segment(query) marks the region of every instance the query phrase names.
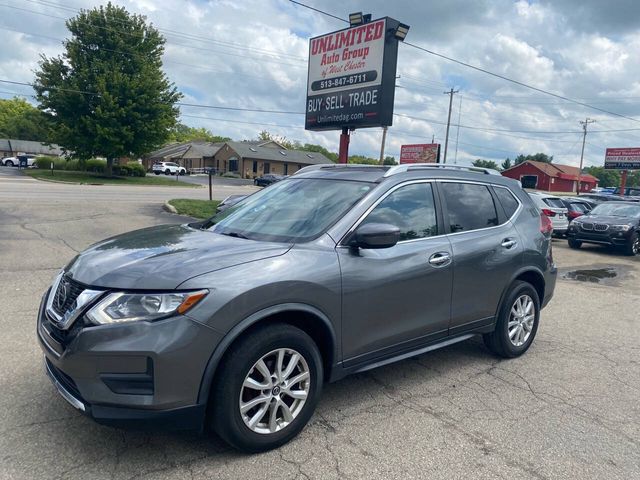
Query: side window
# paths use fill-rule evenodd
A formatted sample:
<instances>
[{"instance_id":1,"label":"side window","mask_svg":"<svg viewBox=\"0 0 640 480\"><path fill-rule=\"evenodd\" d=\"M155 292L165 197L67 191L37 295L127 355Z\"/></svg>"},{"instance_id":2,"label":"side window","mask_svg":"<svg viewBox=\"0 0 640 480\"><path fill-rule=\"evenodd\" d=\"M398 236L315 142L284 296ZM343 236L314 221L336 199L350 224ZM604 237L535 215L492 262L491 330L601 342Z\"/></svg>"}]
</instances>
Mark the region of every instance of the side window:
<instances>
[{"instance_id":1,"label":"side window","mask_svg":"<svg viewBox=\"0 0 640 480\"><path fill-rule=\"evenodd\" d=\"M512 194L508 189L499 187L494 187L494 191L496 195L506 214L507 218L511 218L517 209L519 204Z\"/></svg>"},{"instance_id":2,"label":"side window","mask_svg":"<svg viewBox=\"0 0 640 480\"><path fill-rule=\"evenodd\" d=\"M437 224L435 206L432 185L428 183L418 183L401 187L390 194L371 211L362 224L376 223L383 223L395 225L401 230L400 240L412 240L437 235Z\"/></svg>"},{"instance_id":3,"label":"side window","mask_svg":"<svg viewBox=\"0 0 640 480\"><path fill-rule=\"evenodd\" d=\"M448 214L448 219L444 218L448 223L451 232L467 231L485 228L498 225L498 218L497 213L492 196L487 186L474 184L442 182L440 186L446 202Z\"/></svg>"}]
</instances>

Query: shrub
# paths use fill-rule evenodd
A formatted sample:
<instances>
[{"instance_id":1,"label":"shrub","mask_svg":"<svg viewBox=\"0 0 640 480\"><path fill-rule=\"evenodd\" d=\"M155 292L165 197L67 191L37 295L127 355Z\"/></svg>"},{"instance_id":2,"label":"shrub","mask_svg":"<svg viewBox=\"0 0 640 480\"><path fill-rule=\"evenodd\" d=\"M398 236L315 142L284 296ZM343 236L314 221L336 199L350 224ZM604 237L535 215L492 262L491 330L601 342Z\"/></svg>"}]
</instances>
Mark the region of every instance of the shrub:
<instances>
[{"instance_id":1,"label":"shrub","mask_svg":"<svg viewBox=\"0 0 640 480\"><path fill-rule=\"evenodd\" d=\"M147 174L143 165L137 162L133 161L126 163L126 165L129 171L129 175L135 177L143 177Z\"/></svg>"},{"instance_id":2,"label":"shrub","mask_svg":"<svg viewBox=\"0 0 640 480\"><path fill-rule=\"evenodd\" d=\"M99 173L104 173L106 166L106 161L93 158L85 161L84 167L88 172Z\"/></svg>"},{"instance_id":3,"label":"shrub","mask_svg":"<svg viewBox=\"0 0 640 480\"><path fill-rule=\"evenodd\" d=\"M56 168L60 169L63 168L68 171L77 171L84 170L81 166L79 161L77 160L67 160L65 163L59 166L56 165Z\"/></svg>"},{"instance_id":4,"label":"shrub","mask_svg":"<svg viewBox=\"0 0 640 480\"><path fill-rule=\"evenodd\" d=\"M59 157L47 156L40 156L35 159L35 165L40 169L49 169L52 161L55 169L60 169L65 167L63 167L65 159Z\"/></svg>"},{"instance_id":5,"label":"shrub","mask_svg":"<svg viewBox=\"0 0 640 480\"><path fill-rule=\"evenodd\" d=\"M113 165L112 170L113 174L117 176L128 176L129 174L129 169L127 165Z\"/></svg>"},{"instance_id":6,"label":"shrub","mask_svg":"<svg viewBox=\"0 0 640 480\"><path fill-rule=\"evenodd\" d=\"M222 177L229 178L240 178L240 175L236 173L232 172L227 172L223 174Z\"/></svg>"}]
</instances>

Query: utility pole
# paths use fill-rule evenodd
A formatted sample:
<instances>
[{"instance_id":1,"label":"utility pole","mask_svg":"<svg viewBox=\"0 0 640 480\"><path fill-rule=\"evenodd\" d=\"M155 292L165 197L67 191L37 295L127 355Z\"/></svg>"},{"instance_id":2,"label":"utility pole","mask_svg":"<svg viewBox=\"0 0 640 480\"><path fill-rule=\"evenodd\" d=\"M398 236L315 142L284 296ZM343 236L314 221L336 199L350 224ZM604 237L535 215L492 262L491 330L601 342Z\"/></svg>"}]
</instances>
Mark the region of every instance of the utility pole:
<instances>
[{"instance_id":1,"label":"utility pole","mask_svg":"<svg viewBox=\"0 0 640 480\"><path fill-rule=\"evenodd\" d=\"M446 131L445 146L444 154L443 163L446 163L447 157L448 141L449 135L450 123L452 107L453 95L459 92L459 90L455 90L452 88L447 92L442 92L450 96L448 116Z\"/></svg>"},{"instance_id":2,"label":"utility pole","mask_svg":"<svg viewBox=\"0 0 640 480\"><path fill-rule=\"evenodd\" d=\"M586 141L587 129L587 125L596 121L587 117L584 121L579 121L583 128L583 140L581 153L580 164L576 189L576 195L579 196L580 192L581 178L582 176L583 162L585 145Z\"/></svg>"},{"instance_id":3,"label":"utility pole","mask_svg":"<svg viewBox=\"0 0 640 480\"><path fill-rule=\"evenodd\" d=\"M383 128L381 144L381 149L380 153L379 164L382 165L384 164L384 158L385 144L388 127L388 126L384 125Z\"/></svg>"},{"instance_id":4,"label":"utility pole","mask_svg":"<svg viewBox=\"0 0 640 480\"><path fill-rule=\"evenodd\" d=\"M454 159L454 164L457 164L458 143L459 137L460 128L461 112L462 94L459 99L459 103L458 122L456 136L456 145Z\"/></svg>"}]
</instances>

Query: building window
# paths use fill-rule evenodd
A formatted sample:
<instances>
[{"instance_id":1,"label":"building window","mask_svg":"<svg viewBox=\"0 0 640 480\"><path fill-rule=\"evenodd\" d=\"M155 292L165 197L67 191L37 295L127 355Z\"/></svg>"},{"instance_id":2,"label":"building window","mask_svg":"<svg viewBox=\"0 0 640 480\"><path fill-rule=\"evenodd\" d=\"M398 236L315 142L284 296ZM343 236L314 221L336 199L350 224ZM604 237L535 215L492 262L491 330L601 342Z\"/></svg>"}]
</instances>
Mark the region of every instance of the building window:
<instances>
[{"instance_id":1,"label":"building window","mask_svg":"<svg viewBox=\"0 0 640 480\"><path fill-rule=\"evenodd\" d=\"M284 175L288 175L288 164L284 164L283 169L284 169L283 173Z\"/></svg>"},{"instance_id":2,"label":"building window","mask_svg":"<svg viewBox=\"0 0 640 480\"><path fill-rule=\"evenodd\" d=\"M238 159L234 159L229 159L229 171L233 172L237 172L238 170Z\"/></svg>"},{"instance_id":3,"label":"building window","mask_svg":"<svg viewBox=\"0 0 640 480\"><path fill-rule=\"evenodd\" d=\"M257 173L258 169L258 163L257 161L253 161L252 169L253 173Z\"/></svg>"},{"instance_id":4,"label":"building window","mask_svg":"<svg viewBox=\"0 0 640 480\"><path fill-rule=\"evenodd\" d=\"M263 167L264 174L269 174L270 172L270 163L266 162L264 162Z\"/></svg>"}]
</instances>

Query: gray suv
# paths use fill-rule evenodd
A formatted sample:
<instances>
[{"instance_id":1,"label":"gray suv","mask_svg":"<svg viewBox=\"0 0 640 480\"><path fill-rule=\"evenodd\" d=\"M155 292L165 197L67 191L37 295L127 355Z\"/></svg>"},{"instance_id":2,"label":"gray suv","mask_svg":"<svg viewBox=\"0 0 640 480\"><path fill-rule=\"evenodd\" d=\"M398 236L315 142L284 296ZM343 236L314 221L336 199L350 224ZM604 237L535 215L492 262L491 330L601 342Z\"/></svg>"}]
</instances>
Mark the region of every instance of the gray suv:
<instances>
[{"instance_id":1,"label":"gray suv","mask_svg":"<svg viewBox=\"0 0 640 480\"><path fill-rule=\"evenodd\" d=\"M417 164L391 167L330 165L312 166L245 199L208 220L185 225L152 227L108 239L79 254L59 275L42 299L36 331L44 353L46 372L61 395L73 406L103 424L190 429L212 428L231 445L249 452L279 447L300 432L312 415L325 383L481 335L490 351L502 357L518 357L528 349L537 333L540 311L553 295L557 275L551 251L551 226L517 182L482 169Z\"/></svg>"}]
</instances>

